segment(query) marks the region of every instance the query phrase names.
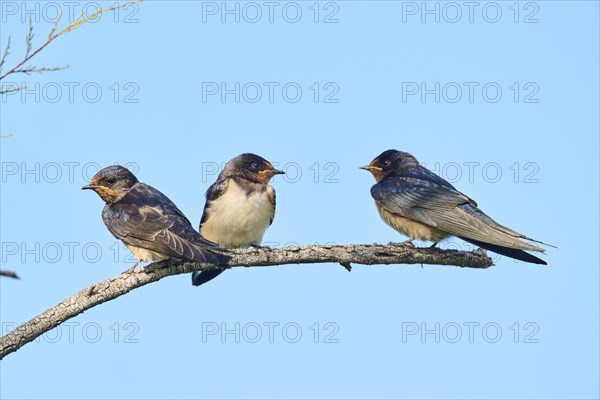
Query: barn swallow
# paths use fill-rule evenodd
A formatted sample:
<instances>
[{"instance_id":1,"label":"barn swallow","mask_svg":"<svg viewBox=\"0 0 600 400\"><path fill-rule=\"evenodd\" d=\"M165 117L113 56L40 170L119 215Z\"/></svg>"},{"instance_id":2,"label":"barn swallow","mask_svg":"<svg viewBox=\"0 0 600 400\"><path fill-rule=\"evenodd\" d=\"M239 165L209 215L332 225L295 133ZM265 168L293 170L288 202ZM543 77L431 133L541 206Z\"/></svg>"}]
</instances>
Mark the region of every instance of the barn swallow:
<instances>
[{"instance_id":1,"label":"barn swallow","mask_svg":"<svg viewBox=\"0 0 600 400\"><path fill-rule=\"evenodd\" d=\"M286 173L274 168L272 164L260 156L249 153L244 153L232 159L227 163L215 182L209 188L206 193L206 201L200 223L200 232L206 238L228 249L259 246L267 229L272 223L274 218L276 205L276 192L269 182L274 175ZM192 284L198 286L214 278L224 271L220 269L192 273Z\"/></svg>"},{"instance_id":2,"label":"barn swallow","mask_svg":"<svg viewBox=\"0 0 600 400\"><path fill-rule=\"evenodd\" d=\"M191 262L208 263L218 265L228 261L227 250L205 239L193 229L190 222L169 198L155 188L141 182L127 169L121 166L109 166L99 171L83 189L93 189L106 203L102 212L102 218L107 228L115 238L122 240L136 258L136 264L126 272L133 272L140 263L171 258L179 259Z\"/></svg>"},{"instance_id":3,"label":"barn swallow","mask_svg":"<svg viewBox=\"0 0 600 400\"><path fill-rule=\"evenodd\" d=\"M419 240L434 241L433 247L440 241L450 236L455 236L480 247L508 257L527 262L547 265L545 261L525 251L534 251L544 253L544 249L521 239L545 245L547 244L533 239L499 224L479 209L476 202L459 191L445 180L421 165L412 154L395 150L388 150L379 155L368 165L359 168L369 170L377 182L371 189L371 193L381 217L388 225L409 238L408 242Z\"/></svg>"}]
</instances>

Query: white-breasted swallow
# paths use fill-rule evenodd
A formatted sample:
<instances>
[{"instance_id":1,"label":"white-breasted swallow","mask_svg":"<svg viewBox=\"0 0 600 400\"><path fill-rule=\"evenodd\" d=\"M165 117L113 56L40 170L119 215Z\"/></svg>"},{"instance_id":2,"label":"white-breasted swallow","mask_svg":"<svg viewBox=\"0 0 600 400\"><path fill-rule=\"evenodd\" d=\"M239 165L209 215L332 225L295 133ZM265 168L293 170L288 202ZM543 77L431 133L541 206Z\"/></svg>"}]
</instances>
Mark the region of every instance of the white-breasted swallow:
<instances>
[{"instance_id":1,"label":"white-breasted swallow","mask_svg":"<svg viewBox=\"0 0 600 400\"><path fill-rule=\"evenodd\" d=\"M274 168L270 162L257 155L249 153L244 153L232 159L227 163L215 182L211 185L206 193L206 201L203 214L200 222L200 231L201 235L227 249L242 248L260 245L266 230L273 222L276 206L276 196L275 189L268 183L274 175L285 173ZM197 286L207 282L222 273L223 269L192 273L192 284Z\"/></svg>"}]
</instances>

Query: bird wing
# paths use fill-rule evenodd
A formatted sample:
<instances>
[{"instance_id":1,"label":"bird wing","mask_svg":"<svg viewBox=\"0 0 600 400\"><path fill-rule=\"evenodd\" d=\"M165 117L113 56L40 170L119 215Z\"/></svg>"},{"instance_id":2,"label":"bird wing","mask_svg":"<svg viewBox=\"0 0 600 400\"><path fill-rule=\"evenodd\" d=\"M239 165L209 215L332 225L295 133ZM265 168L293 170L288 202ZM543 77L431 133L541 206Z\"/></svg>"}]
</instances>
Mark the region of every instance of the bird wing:
<instances>
[{"instance_id":1,"label":"bird wing","mask_svg":"<svg viewBox=\"0 0 600 400\"><path fill-rule=\"evenodd\" d=\"M206 193L206 200L201 219L199 229L201 230L202 226L207 220L209 216L209 212L210 204L221 196L225 191L227 187L229 180L219 179L213 183L208 189Z\"/></svg>"},{"instance_id":2,"label":"bird wing","mask_svg":"<svg viewBox=\"0 0 600 400\"><path fill-rule=\"evenodd\" d=\"M189 221L173 203L167 197L157 190L144 184L136 184L127 195L117 202L110 205L106 205L103 211L103 219L110 232L117 238L123 240L126 244L147 249L166 256L178 258L190 261L220 264L228 258L221 253L227 252L216 244L205 239L193 229Z\"/></svg>"},{"instance_id":3,"label":"bird wing","mask_svg":"<svg viewBox=\"0 0 600 400\"><path fill-rule=\"evenodd\" d=\"M270 185L267 185L267 189L266 189L268 196L269 200L273 207L273 212L270 218L269 225L271 225L274 219L276 208L276 192L274 188Z\"/></svg>"},{"instance_id":4,"label":"bird wing","mask_svg":"<svg viewBox=\"0 0 600 400\"><path fill-rule=\"evenodd\" d=\"M418 221L453 235L464 238L505 247L543 252L543 248L518 240L530 238L497 223L477 207L475 202L449 185L441 185L428 179L413 177L398 176L385 178L371 188L371 193L376 202L390 212Z\"/></svg>"}]
</instances>

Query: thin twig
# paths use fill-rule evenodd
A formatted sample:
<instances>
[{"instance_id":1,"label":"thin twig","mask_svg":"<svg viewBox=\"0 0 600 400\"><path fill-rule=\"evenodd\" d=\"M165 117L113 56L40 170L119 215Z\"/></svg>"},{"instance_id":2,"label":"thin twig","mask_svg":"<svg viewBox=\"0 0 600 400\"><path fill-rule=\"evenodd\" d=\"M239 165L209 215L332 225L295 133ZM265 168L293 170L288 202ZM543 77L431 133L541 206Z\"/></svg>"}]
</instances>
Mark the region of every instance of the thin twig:
<instances>
[{"instance_id":1,"label":"thin twig","mask_svg":"<svg viewBox=\"0 0 600 400\"><path fill-rule=\"evenodd\" d=\"M0 89L0 95L18 91L24 90L27 88L24 86L7 86L1 86Z\"/></svg>"},{"instance_id":2,"label":"thin twig","mask_svg":"<svg viewBox=\"0 0 600 400\"><path fill-rule=\"evenodd\" d=\"M9 277L16 279L20 279L16 273L12 271L0 270L0 276L4 276Z\"/></svg>"},{"instance_id":3,"label":"thin twig","mask_svg":"<svg viewBox=\"0 0 600 400\"><path fill-rule=\"evenodd\" d=\"M103 13L132 5L132 4L140 2L144 0L134 0L120 5L116 5L108 8L104 8L100 7L97 11L86 17L83 17L83 12L68 26L54 35L51 34L56 31L56 26L62 14L60 14L52 28L49 36L46 42L33 52L34 53L29 54L31 49L28 47L25 58L18 64L0 77L0 81L7 76L18 71L23 72L20 68L35 56L54 40L60 36L73 30L93 19L94 19ZM60 67L57 67L58 70Z\"/></svg>"},{"instance_id":4,"label":"thin twig","mask_svg":"<svg viewBox=\"0 0 600 400\"><path fill-rule=\"evenodd\" d=\"M11 38L9 34L7 41L7 44L2 57L0 60L0 73L2 68L5 63L7 57L10 53L9 51L11 42Z\"/></svg>"},{"instance_id":5,"label":"thin twig","mask_svg":"<svg viewBox=\"0 0 600 400\"><path fill-rule=\"evenodd\" d=\"M34 37L32 21L32 17L30 14L29 19L29 29L28 33L26 37L26 51L25 58L27 58L28 57L33 45L32 43Z\"/></svg>"},{"instance_id":6,"label":"thin twig","mask_svg":"<svg viewBox=\"0 0 600 400\"><path fill-rule=\"evenodd\" d=\"M34 66L30 66L26 67L13 71L13 73L24 73L28 75L32 73L40 73L52 71L56 71L63 70L69 67L66 64L65 66L57 67L49 67L51 68L41 67L39 68Z\"/></svg>"}]
</instances>

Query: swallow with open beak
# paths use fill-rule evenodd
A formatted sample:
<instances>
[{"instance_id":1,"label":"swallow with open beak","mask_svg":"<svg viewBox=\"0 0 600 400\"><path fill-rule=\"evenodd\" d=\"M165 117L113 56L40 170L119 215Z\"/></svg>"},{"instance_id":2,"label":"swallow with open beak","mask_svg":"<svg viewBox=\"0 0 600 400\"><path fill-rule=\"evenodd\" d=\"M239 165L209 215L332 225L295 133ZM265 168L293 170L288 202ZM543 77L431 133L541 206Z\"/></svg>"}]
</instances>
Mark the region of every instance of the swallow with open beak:
<instances>
[{"instance_id":1,"label":"swallow with open beak","mask_svg":"<svg viewBox=\"0 0 600 400\"><path fill-rule=\"evenodd\" d=\"M117 165L103 168L91 179L90 183L82 188L95 191L105 203L102 213L103 222L114 237L123 241L136 258L136 264L126 272L133 272L139 263L172 258L193 262L221 265L228 260L227 251L216 244L207 240L195 231L186 217L169 198L155 188L141 182L126 168Z\"/></svg>"},{"instance_id":2,"label":"swallow with open beak","mask_svg":"<svg viewBox=\"0 0 600 400\"><path fill-rule=\"evenodd\" d=\"M284 171L276 170L271 163L258 155L248 153L244 153L232 159L227 163L215 182L209 188L206 193L206 201L200 223L200 232L206 238L228 249L243 248L260 245L266 230L273 222L276 206L276 190L268 183L275 174L284 174ZM198 286L211 280L223 272L223 269L198 272L192 274L192 284Z\"/></svg>"},{"instance_id":3,"label":"swallow with open beak","mask_svg":"<svg viewBox=\"0 0 600 400\"><path fill-rule=\"evenodd\" d=\"M423 166L411 154L395 150L388 150L379 155L368 165L360 168L370 171L377 182L371 189L371 194L381 217L388 225L409 238L408 242L415 240L434 241L433 247L440 241L453 235L480 247L511 258L531 263L547 265L545 261L527 252L532 251L544 253L544 249L530 242L547 245L499 224L482 211L474 200L460 192L448 182Z\"/></svg>"}]
</instances>

